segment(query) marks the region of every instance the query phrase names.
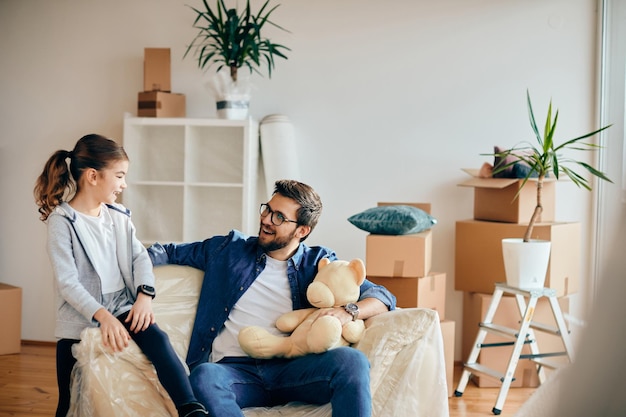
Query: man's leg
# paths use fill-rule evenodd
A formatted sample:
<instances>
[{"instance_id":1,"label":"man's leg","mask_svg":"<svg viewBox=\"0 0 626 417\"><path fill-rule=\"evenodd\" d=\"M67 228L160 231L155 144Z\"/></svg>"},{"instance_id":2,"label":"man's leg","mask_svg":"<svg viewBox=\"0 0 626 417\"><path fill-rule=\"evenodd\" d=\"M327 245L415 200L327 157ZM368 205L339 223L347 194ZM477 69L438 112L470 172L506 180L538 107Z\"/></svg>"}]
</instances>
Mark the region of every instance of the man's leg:
<instances>
[{"instance_id":1,"label":"man's leg","mask_svg":"<svg viewBox=\"0 0 626 417\"><path fill-rule=\"evenodd\" d=\"M263 369L268 371L263 374L265 384L271 392L273 404L282 404L292 401L298 401L317 404L331 403L334 417L371 417L370 369L368 360L363 353L356 349L348 347L340 347L321 354L313 354L298 358L286 360L269 360Z\"/></svg>"},{"instance_id":2,"label":"man's leg","mask_svg":"<svg viewBox=\"0 0 626 417\"><path fill-rule=\"evenodd\" d=\"M204 363L194 368L189 378L195 394L199 401L204 404L211 416L228 417L243 417L242 408L256 406L270 406L267 392L260 383L257 373L257 360L246 357L241 358L226 358L218 363Z\"/></svg>"}]
</instances>

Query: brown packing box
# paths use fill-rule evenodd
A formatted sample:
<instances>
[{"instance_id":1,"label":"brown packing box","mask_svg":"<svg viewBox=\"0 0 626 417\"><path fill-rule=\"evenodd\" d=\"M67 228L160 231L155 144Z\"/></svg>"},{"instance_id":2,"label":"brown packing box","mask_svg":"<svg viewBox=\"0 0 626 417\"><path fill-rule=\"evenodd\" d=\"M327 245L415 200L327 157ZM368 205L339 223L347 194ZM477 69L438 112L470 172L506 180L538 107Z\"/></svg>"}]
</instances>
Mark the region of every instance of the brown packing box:
<instances>
[{"instance_id":1,"label":"brown packing box","mask_svg":"<svg viewBox=\"0 0 626 417\"><path fill-rule=\"evenodd\" d=\"M442 334L444 351L444 358L446 370L446 378L448 393L448 397L451 397L456 387L453 386L454 362L455 338L455 321L443 320L440 324Z\"/></svg>"},{"instance_id":2,"label":"brown packing box","mask_svg":"<svg viewBox=\"0 0 626 417\"><path fill-rule=\"evenodd\" d=\"M366 238L366 269L368 275L382 277L424 277L430 273L432 258L432 231L429 230L415 234L397 235L393 236L369 234Z\"/></svg>"},{"instance_id":3,"label":"brown packing box","mask_svg":"<svg viewBox=\"0 0 626 417\"><path fill-rule=\"evenodd\" d=\"M21 328L22 306L22 289L8 284L0 283L0 317L2 317L0 324L0 355L9 354L20 353L21 349Z\"/></svg>"},{"instance_id":4,"label":"brown packing box","mask_svg":"<svg viewBox=\"0 0 626 417\"><path fill-rule=\"evenodd\" d=\"M519 196L515 198L523 181L518 179L496 178L477 178L477 170L463 169L473 177L457 185L474 188L474 219L514 223L529 222L536 205L536 179L529 179L520 192ZM551 179L546 179L543 184L542 201L543 210L539 222L552 222L555 218L555 198L556 182Z\"/></svg>"},{"instance_id":5,"label":"brown packing box","mask_svg":"<svg viewBox=\"0 0 626 417\"><path fill-rule=\"evenodd\" d=\"M455 234L455 290L473 292L490 293L494 292L496 282L506 282L502 252L501 239L506 238L522 238L526 228L526 224L519 224L492 222L473 220L456 221ZM552 241L550 260L546 276L545 287L554 288L558 297L578 292L579 282L581 247L581 236L580 224L576 222L559 222L555 223L542 223L535 225L532 238Z\"/></svg>"},{"instance_id":6,"label":"brown packing box","mask_svg":"<svg viewBox=\"0 0 626 417\"><path fill-rule=\"evenodd\" d=\"M483 320L492 299L492 294L470 293L465 292L463 298L462 357L464 362L468 359L474 344L479 329L478 325ZM482 348L477 362L500 373L505 373L512 351L513 345L486 348ZM511 296L502 296L492 323L512 328L519 328L521 318L515 297ZM537 387L539 383L535 362L521 358L518 363L511 387ZM563 352L565 348L560 337L548 333L535 330L535 335L540 353ZM547 298L542 298L538 300L532 321L556 328L556 324ZM492 378L475 375L473 379L479 387L500 387L502 383ZM512 339L487 333L484 343L512 342ZM569 297L562 297L558 300L562 312L569 312ZM551 362L567 361L566 357L550 357ZM524 346L521 354L529 354L530 350L528 346Z\"/></svg>"},{"instance_id":7,"label":"brown packing box","mask_svg":"<svg viewBox=\"0 0 626 417\"><path fill-rule=\"evenodd\" d=\"M144 48L144 91L154 91L171 92L171 53L170 48Z\"/></svg>"},{"instance_id":8,"label":"brown packing box","mask_svg":"<svg viewBox=\"0 0 626 417\"><path fill-rule=\"evenodd\" d=\"M380 277L425 277L430 271L432 247L432 238L429 230L427 235L418 234L393 236L379 235L368 235L366 239L366 261L367 271L369 275ZM412 206L431 214L431 203L393 202L378 202L377 206L402 205ZM385 246L386 242L391 242L394 247L400 250L396 253ZM419 240L410 240L411 237ZM400 239L393 238L400 237Z\"/></svg>"},{"instance_id":9,"label":"brown packing box","mask_svg":"<svg viewBox=\"0 0 626 417\"><path fill-rule=\"evenodd\" d=\"M445 318L446 273L431 272L427 277L409 277L403 278L391 277L367 276L367 279L372 282L383 286L396 296L398 307L405 308L419 307L420 308L429 308L437 311L441 321Z\"/></svg>"},{"instance_id":10,"label":"brown packing box","mask_svg":"<svg viewBox=\"0 0 626 417\"><path fill-rule=\"evenodd\" d=\"M186 117L186 103L184 94L179 94L154 91L147 92L142 92L138 93L138 117Z\"/></svg>"}]
</instances>

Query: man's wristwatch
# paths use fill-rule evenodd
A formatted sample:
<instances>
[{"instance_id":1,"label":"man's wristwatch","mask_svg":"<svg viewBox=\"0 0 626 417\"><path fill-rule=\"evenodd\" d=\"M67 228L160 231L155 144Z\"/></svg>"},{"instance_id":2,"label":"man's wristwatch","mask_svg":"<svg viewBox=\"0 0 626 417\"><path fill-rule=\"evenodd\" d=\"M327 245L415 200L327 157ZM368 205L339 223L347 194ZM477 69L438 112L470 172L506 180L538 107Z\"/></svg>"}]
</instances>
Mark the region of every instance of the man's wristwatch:
<instances>
[{"instance_id":1,"label":"man's wristwatch","mask_svg":"<svg viewBox=\"0 0 626 417\"><path fill-rule=\"evenodd\" d=\"M153 298L154 299L156 294L155 289L154 287L146 285L140 285L137 290L137 293L142 293L147 295Z\"/></svg>"},{"instance_id":2,"label":"man's wristwatch","mask_svg":"<svg viewBox=\"0 0 626 417\"><path fill-rule=\"evenodd\" d=\"M353 321L357 320L359 313L359 308L356 304L352 303L348 303L344 308L346 312L347 312L352 315L352 319Z\"/></svg>"}]
</instances>

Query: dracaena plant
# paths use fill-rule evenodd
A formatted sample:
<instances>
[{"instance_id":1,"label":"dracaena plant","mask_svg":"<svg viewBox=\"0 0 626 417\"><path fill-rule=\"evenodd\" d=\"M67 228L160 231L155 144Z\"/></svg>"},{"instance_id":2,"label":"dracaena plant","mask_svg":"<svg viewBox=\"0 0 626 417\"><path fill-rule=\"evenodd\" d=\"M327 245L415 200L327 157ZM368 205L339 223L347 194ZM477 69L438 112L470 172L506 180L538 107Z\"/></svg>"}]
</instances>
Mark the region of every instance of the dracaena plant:
<instances>
[{"instance_id":1,"label":"dracaena plant","mask_svg":"<svg viewBox=\"0 0 626 417\"><path fill-rule=\"evenodd\" d=\"M287 59L286 52L291 50L283 45L271 42L268 38L263 36L264 30L269 24L283 31L287 31L269 20L270 16L279 5L269 8L270 0L266 1L256 14L251 11L250 0L246 1L245 8L239 13L236 8L227 8L223 0L218 0L213 8L207 1L203 0L204 10L189 6L197 15L192 26L199 31L187 48L183 58L193 50L199 69L207 69L216 64L218 73L224 67L229 68L231 80L236 83L238 79L238 70L243 67L260 74L259 70L263 65L267 66L268 75L270 78L275 65L275 57Z\"/></svg>"},{"instance_id":2,"label":"dracaena plant","mask_svg":"<svg viewBox=\"0 0 626 417\"><path fill-rule=\"evenodd\" d=\"M520 190L531 177L537 177L536 186L536 205L523 238L524 242L528 242L531 238L533 228L543 210L542 201L542 192L544 180L548 175L552 175L558 180L562 174L566 176L577 186L591 191L590 181L572 167L581 168L593 176L611 182L607 175L585 162L568 157L563 155L562 151L595 151L601 147L590 141L585 140L610 127L609 125L572 139L567 140L557 145L554 140L558 119L558 109L552 117L552 100L549 105L543 132L540 131L536 123L529 92L527 90L527 104L530 123L536 138L536 143L523 142L510 149L489 155L494 156L508 162L494 167L494 174L505 170L520 162L526 164L529 168L520 186ZM515 198L519 196L518 192Z\"/></svg>"}]
</instances>

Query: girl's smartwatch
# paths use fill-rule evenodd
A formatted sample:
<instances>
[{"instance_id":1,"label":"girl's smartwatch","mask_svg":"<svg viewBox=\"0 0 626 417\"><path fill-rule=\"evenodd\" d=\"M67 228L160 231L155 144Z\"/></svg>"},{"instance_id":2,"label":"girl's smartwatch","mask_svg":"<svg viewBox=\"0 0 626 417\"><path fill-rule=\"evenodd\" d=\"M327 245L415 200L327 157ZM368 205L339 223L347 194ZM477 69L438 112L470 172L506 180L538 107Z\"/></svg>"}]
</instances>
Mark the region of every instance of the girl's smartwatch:
<instances>
[{"instance_id":1,"label":"girl's smartwatch","mask_svg":"<svg viewBox=\"0 0 626 417\"><path fill-rule=\"evenodd\" d=\"M140 285L137 290L137 293L142 293L147 295L154 299L156 294L155 288L151 286L145 285Z\"/></svg>"}]
</instances>

